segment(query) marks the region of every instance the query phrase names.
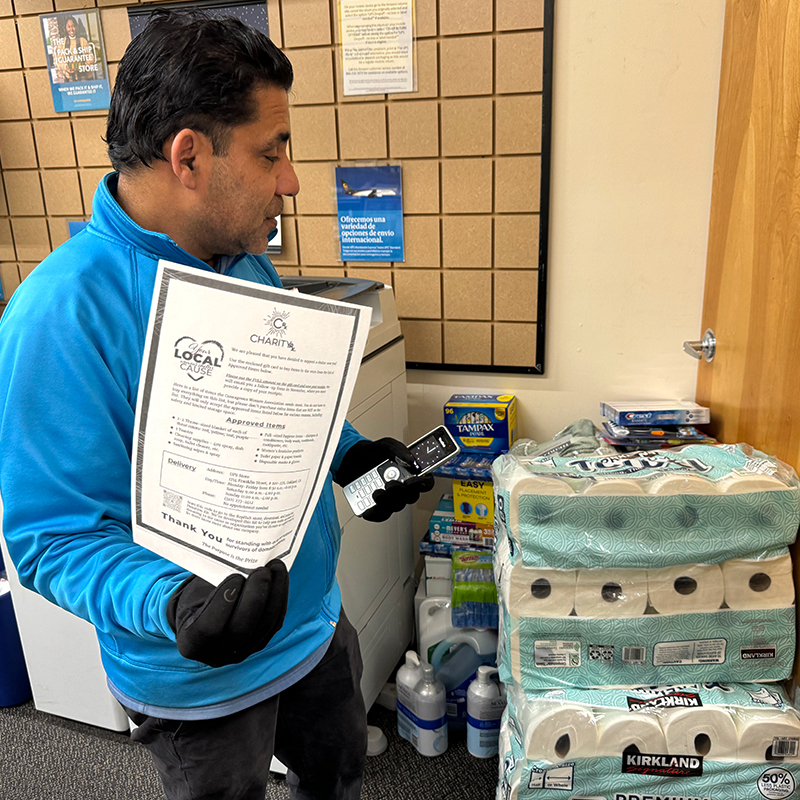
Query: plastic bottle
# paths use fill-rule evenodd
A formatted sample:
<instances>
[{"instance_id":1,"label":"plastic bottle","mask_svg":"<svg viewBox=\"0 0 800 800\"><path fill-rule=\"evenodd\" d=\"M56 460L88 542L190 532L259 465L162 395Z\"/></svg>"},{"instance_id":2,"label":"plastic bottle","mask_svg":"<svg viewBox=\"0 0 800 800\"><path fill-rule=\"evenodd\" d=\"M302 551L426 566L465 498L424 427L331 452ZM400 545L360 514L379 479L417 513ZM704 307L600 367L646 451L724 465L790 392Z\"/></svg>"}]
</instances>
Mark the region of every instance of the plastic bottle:
<instances>
[{"instance_id":1,"label":"plastic bottle","mask_svg":"<svg viewBox=\"0 0 800 800\"><path fill-rule=\"evenodd\" d=\"M478 667L482 665L496 666L497 634L495 630L465 628L454 630L431 651L430 659L436 678L444 684L447 695L447 720L451 732L465 731L467 722L466 696L469 685L476 676Z\"/></svg>"},{"instance_id":2,"label":"plastic bottle","mask_svg":"<svg viewBox=\"0 0 800 800\"><path fill-rule=\"evenodd\" d=\"M421 668L422 677L408 697L408 705L400 702L400 695L398 690L398 730L401 736L411 742L420 754L426 756L436 756L446 752L448 745L448 734L446 716L445 690L442 683L434 679L433 668L430 664L423 664Z\"/></svg>"},{"instance_id":3,"label":"plastic bottle","mask_svg":"<svg viewBox=\"0 0 800 800\"><path fill-rule=\"evenodd\" d=\"M415 651L408 651L405 655L405 662L397 671L395 682L397 697L397 728L400 735L410 741L409 735L408 719L402 708L410 709L414 702L414 691L421 677L420 659Z\"/></svg>"},{"instance_id":4,"label":"plastic bottle","mask_svg":"<svg viewBox=\"0 0 800 800\"><path fill-rule=\"evenodd\" d=\"M499 672L496 667L480 666L477 671L477 677L469 686L467 694L467 747L470 754L479 758L488 758L498 755L498 744L502 715L507 702L499 685L490 679L491 674Z\"/></svg>"}]
</instances>

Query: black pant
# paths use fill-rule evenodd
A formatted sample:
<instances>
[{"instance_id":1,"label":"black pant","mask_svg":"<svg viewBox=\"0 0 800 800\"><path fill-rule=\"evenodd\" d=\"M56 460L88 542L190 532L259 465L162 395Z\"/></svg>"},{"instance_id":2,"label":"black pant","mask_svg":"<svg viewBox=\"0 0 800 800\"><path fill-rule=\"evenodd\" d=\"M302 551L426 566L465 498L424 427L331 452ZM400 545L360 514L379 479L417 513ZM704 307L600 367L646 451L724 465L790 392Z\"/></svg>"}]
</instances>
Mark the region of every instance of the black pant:
<instances>
[{"instance_id":1,"label":"black pant","mask_svg":"<svg viewBox=\"0 0 800 800\"><path fill-rule=\"evenodd\" d=\"M179 721L156 718L125 709L138 727L131 736L148 749L161 778L168 800L264 800L272 753L288 767L287 783L291 786L291 797L300 800L356 800L360 795L367 745L366 711L360 688L362 664L356 631L342 612L333 638L323 659L307 676L279 694L256 705L225 717L207 720Z\"/></svg>"}]
</instances>

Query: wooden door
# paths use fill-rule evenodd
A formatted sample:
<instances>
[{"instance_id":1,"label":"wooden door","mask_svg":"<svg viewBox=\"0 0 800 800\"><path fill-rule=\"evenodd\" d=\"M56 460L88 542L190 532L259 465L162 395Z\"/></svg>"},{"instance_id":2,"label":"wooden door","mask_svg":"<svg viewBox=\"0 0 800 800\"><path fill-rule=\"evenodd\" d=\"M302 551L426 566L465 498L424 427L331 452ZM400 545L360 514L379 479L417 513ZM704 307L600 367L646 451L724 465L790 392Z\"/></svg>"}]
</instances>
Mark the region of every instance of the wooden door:
<instances>
[{"instance_id":1,"label":"wooden door","mask_svg":"<svg viewBox=\"0 0 800 800\"><path fill-rule=\"evenodd\" d=\"M711 407L714 432L722 442L747 442L800 468L800 0L728 0L725 22L702 329L713 328L718 342L714 362L700 361L696 401Z\"/></svg>"},{"instance_id":2,"label":"wooden door","mask_svg":"<svg viewBox=\"0 0 800 800\"><path fill-rule=\"evenodd\" d=\"M783 460L800 472L800 0L728 0L726 8L702 330L712 327L717 337L717 352L713 362L700 361L696 401L711 407L714 434L722 441L748 443ZM796 545L794 554L795 584L800 587L800 554ZM795 679L800 678L800 660L796 660Z\"/></svg>"}]
</instances>

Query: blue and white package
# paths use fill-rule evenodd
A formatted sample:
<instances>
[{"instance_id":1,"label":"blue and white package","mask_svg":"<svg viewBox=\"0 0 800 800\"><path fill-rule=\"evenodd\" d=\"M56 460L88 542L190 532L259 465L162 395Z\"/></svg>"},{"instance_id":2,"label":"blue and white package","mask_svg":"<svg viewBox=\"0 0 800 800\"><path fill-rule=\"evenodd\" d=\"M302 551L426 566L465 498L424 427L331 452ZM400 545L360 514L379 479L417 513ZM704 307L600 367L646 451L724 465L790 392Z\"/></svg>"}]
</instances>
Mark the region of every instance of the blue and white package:
<instances>
[{"instance_id":1,"label":"blue and white package","mask_svg":"<svg viewBox=\"0 0 800 800\"><path fill-rule=\"evenodd\" d=\"M681 448L608 456L549 457L531 460L510 453L499 456L493 464L496 533L502 528L518 548L525 565L564 569L612 567L619 568L657 568L690 563L715 563L789 546L795 539L800 521L800 482L790 466L743 445L691 445Z\"/></svg>"},{"instance_id":2,"label":"blue and white package","mask_svg":"<svg viewBox=\"0 0 800 800\"><path fill-rule=\"evenodd\" d=\"M515 687L510 688L500 736L500 777L497 800L554 800L558 799L651 800L655 798L686 798L713 800L739 800L746 797L795 798L800 774L800 717L779 687L757 685L702 684L606 690L560 690L528 694Z\"/></svg>"},{"instance_id":3,"label":"blue and white package","mask_svg":"<svg viewBox=\"0 0 800 800\"><path fill-rule=\"evenodd\" d=\"M452 555L452 563L451 620L454 627L461 628L498 628L498 610L497 593L493 571L493 555L489 552L464 551L456 550Z\"/></svg>"},{"instance_id":4,"label":"blue and white package","mask_svg":"<svg viewBox=\"0 0 800 800\"><path fill-rule=\"evenodd\" d=\"M517 415L516 396L508 394L453 394L443 407L445 425L464 453L496 454L508 451L517 436Z\"/></svg>"},{"instance_id":5,"label":"blue and white package","mask_svg":"<svg viewBox=\"0 0 800 800\"><path fill-rule=\"evenodd\" d=\"M531 690L563 686L602 686L719 681L777 681L790 677L795 651L795 610L791 560L787 547L794 539L799 518L797 477L788 467L748 449L690 446L677 453L600 460L615 478L590 470L592 481L580 473L593 459L577 459L581 464L535 463L503 456L496 478L498 496L496 570L501 619L500 678ZM546 494L556 480L569 487L570 494Z\"/></svg>"}]
</instances>

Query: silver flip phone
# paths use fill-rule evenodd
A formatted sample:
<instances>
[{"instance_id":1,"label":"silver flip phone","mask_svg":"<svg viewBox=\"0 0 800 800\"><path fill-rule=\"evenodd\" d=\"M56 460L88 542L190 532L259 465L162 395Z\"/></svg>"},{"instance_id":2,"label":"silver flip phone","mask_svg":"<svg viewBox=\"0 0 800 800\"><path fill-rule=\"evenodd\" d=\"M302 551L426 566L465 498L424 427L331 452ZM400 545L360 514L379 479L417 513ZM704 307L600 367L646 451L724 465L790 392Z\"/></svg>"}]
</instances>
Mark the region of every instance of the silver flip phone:
<instances>
[{"instance_id":1,"label":"silver flip phone","mask_svg":"<svg viewBox=\"0 0 800 800\"><path fill-rule=\"evenodd\" d=\"M460 452L460 448L446 427L439 426L408 446L413 458L413 465L411 469L393 460L386 460L342 489L355 514L360 516L374 506L373 494L376 490L381 489L390 481L403 481L423 475L432 471Z\"/></svg>"}]
</instances>

